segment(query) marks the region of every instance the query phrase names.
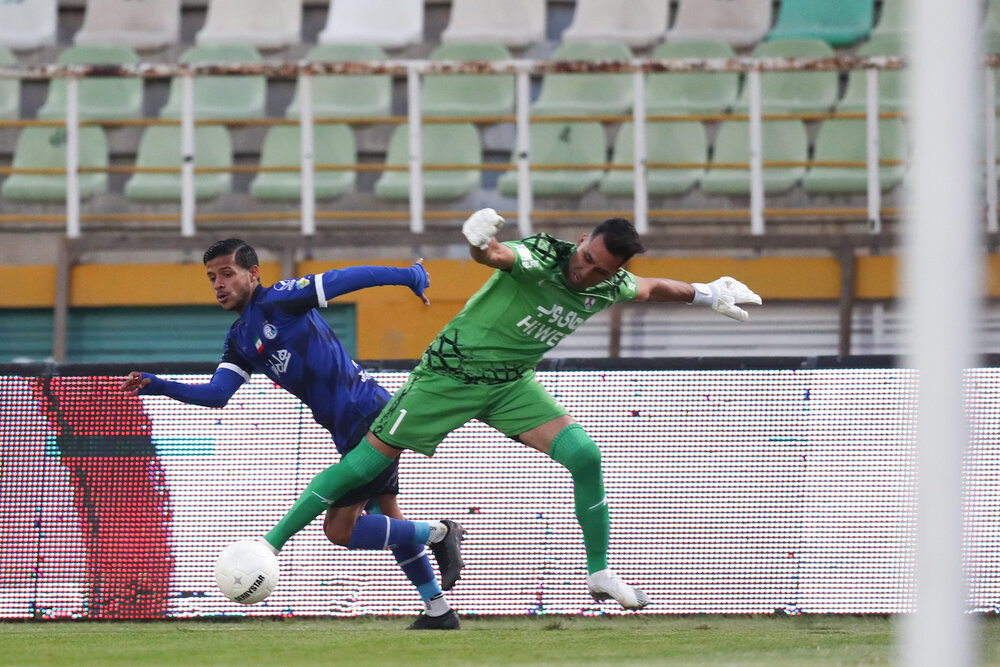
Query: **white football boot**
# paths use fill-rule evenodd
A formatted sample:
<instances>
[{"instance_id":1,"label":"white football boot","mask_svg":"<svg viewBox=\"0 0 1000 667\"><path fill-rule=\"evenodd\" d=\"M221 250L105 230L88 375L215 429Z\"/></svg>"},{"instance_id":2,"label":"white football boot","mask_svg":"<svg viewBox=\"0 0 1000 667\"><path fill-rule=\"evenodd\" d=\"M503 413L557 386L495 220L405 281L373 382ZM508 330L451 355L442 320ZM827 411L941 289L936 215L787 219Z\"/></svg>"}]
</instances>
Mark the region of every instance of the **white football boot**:
<instances>
[{"instance_id":1,"label":"white football boot","mask_svg":"<svg viewBox=\"0 0 1000 667\"><path fill-rule=\"evenodd\" d=\"M613 598L617 601L626 609L635 610L640 609L648 605L650 600L644 592L627 584L613 571L609 569L604 569L588 575L588 585L591 596L598 601Z\"/></svg>"}]
</instances>

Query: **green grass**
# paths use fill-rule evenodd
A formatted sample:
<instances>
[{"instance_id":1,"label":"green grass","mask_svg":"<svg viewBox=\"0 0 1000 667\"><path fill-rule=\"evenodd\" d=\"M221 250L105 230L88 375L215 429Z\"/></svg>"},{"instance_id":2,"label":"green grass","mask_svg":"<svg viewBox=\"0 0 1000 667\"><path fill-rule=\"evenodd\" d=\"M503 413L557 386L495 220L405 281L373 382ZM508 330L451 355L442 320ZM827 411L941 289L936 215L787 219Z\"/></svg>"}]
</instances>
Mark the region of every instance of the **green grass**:
<instances>
[{"instance_id":1,"label":"green grass","mask_svg":"<svg viewBox=\"0 0 1000 667\"><path fill-rule=\"evenodd\" d=\"M637 615L608 617L464 618L461 632L407 632L402 629L411 619L387 618L211 621L207 620L127 623L111 622L0 622L0 665L48 665L238 665L341 665L409 667L455 665L763 665L770 667L828 665L886 665L895 663L895 621L881 617L811 616L790 617L710 616L674 617ZM1000 665L1000 620L980 621L982 664Z\"/></svg>"}]
</instances>

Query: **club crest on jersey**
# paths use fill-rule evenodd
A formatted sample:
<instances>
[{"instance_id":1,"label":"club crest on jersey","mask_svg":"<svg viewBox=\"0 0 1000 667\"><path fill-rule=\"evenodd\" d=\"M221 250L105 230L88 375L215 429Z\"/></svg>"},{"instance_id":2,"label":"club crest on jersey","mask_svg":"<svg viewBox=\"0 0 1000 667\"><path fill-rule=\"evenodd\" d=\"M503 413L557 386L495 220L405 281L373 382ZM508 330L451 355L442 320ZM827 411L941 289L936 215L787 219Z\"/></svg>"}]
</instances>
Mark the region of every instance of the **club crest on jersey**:
<instances>
[{"instance_id":1,"label":"club crest on jersey","mask_svg":"<svg viewBox=\"0 0 1000 667\"><path fill-rule=\"evenodd\" d=\"M271 323L265 323L263 330L263 334L266 339L271 340L275 339L277 337L278 333L276 326Z\"/></svg>"},{"instance_id":2,"label":"club crest on jersey","mask_svg":"<svg viewBox=\"0 0 1000 667\"><path fill-rule=\"evenodd\" d=\"M264 345L261 339L259 337L255 339L255 347L258 354L262 353L264 349Z\"/></svg>"},{"instance_id":3,"label":"club crest on jersey","mask_svg":"<svg viewBox=\"0 0 1000 667\"><path fill-rule=\"evenodd\" d=\"M309 278L304 277L295 282L295 288L299 290L303 289L309 286L311 282Z\"/></svg>"},{"instance_id":4,"label":"club crest on jersey","mask_svg":"<svg viewBox=\"0 0 1000 667\"><path fill-rule=\"evenodd\" d=\"M293 289L295 285L295 280L291 279L285 279L287 280L282 280L274 284L273 288L277 291L285 291Z\"/></svg>"},{"instance_id":5,"label":"club crest on jersey","mask_svg":"<svg viewBox=\"0 0 1000 667\"><path fill-rule=\"evenodd\" d=\"M596 298L592 296L589 296L584 299L584 306L586 310L590 310L594 305L596 301Z\"/></svg>"},{"instance_id":6,"label":"club crest on jersey","mask_svg":"<svg viewBox=\"0 0 1000 667\"><path fill-rule=\"evenodd\" d=\"M280 349L269 357L268 363L271 369L275 374L280 376L286 371L291 359L291 353L286 349Z\"/></svg>"}]
</instances>

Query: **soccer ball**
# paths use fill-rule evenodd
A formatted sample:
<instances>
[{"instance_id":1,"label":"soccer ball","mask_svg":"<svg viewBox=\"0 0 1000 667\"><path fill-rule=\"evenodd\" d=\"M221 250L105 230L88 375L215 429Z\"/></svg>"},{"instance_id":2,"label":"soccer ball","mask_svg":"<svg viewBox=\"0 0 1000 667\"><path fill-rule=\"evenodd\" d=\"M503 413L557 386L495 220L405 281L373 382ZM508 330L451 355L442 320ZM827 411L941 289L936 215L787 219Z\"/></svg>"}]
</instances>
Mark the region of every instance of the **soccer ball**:
<instances>
[{"instance_id":1,"label":"soccer ball","mask_svg":"<svg viewBox=\"0 0 1000 667\"><path fill-rule=\"evenodd\" d=\"M278 580L279 567L277 558L268 547L257 541L244 540L233 544L223 550L216 561L215 574L217 584L220 589L230 600L242 604L252 604L262 601L273 591Z\"/></svg>"}]
</instances>

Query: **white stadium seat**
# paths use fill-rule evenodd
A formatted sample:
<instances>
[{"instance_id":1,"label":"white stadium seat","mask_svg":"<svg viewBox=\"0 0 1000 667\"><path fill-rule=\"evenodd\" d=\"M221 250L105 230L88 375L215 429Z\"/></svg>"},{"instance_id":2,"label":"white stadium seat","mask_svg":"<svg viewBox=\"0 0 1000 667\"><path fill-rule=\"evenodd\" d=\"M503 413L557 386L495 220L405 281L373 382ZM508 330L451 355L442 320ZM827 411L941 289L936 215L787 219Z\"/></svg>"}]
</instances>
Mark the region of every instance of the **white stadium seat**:
<instances>
[{"instance_id":1,"label":"white stadium seat","mask_svg":"<svg viewBox=\"0 0 1000 667\"><path fill-rule=\"evenodd\" d=\"M668 16L668 0L631 0L627 2L608 2L604 0L577 0L575 12L571 25L562 33L562 41L580 41L598 39L611 39L623 42L633 48L645 48L662 40L667 30Z\"/></svg>"},{"instance_id":2,"label":"white stadium seat","mask_svg":"<svg viewBox=\"0 0 1000 667\"><path fill-rule=\"evenodd\" d=\"M372 43L388 49L403 48L424 41L424 0L331 0L326 27L318 36L318 43Z\"/></svg>"},{"instance_id":3,"label":"white stadium seat","mask_svg":"<svg viewBox=\"0 0 1000 667\"><path fill-rule=\"evenodd\" d=\"M119 44L142 50L158 49L180 42L180 0L158 0L154 2L136 2L132 0L87 0L82 28L73 36L76 45Z\"/></svg>"},{"instance_id":4,"label":"white stadium seat","mask_svg":"<svg viewBox=\"0 0 1000 667\"><path fill-rule=\"evenodd\" d=\"M441 41L446 43L479 41L500 43L511 48L523 48L545 40L546 34L546 0L507 0L501 3L494 0L453 0L449 22L441 36Z\"/></svg>"},{"instance_id":5,"label":"white stadium seat","mask_svg":"<svg viewBox=\"0 0 1000 667\"><path fill-rule=\"evenodd\" d=\"M260 49L278 49L301 42L302 4L300 0L210 0L205 25L197 34L195 40L198 45L237 44L248 44Z\"/></svg>"},{"instance_id":6,"label":"white stadium seat","mask_svg":"<svg viewBox=\"0 0 1000 667\"><path fill-rule=\"evenodd\" d=\"M735 47L750 47L758 43L771 28L772 0L679 0L674 26L667 32L667 41L684 40L712 40L723 41Z\"/></svg>"},{"instance_id":7,"label":"white stadium seat","mask_svg":"<svg viewBox=\"0 0 1000 667\"><path fill-rule=\"evenodd\" d=\"M0 45L16 50L31 50L56 43L57 25L57 0L23 0L19 2L0 2Z\"/></svg>"}]
</instances>

